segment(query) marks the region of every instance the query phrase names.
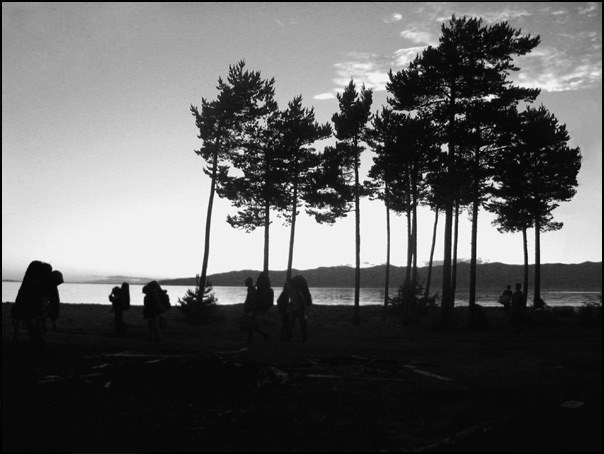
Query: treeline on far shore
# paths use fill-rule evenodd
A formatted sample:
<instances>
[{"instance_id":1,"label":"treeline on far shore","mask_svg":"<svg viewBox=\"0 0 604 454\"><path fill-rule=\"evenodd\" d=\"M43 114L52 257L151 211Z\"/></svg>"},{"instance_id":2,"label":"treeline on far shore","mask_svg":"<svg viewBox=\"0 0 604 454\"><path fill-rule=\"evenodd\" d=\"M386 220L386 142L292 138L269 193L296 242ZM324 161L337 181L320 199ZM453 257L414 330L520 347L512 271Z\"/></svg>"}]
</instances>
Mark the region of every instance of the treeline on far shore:
<instances>
[{"instance_id":1,"label":"treeline on far shore","mask_svg":"<svg viewBox=\"0 0 604 454\"><path fill-rule=\"evenodd\" d=\"M586 262L579 264L541 264L541 285L545 288L558 290L601 291L602 285L602 262ZM500 263L485 263L477 266L477 285L481 288L503 288L507 285L522 281L523 265L512 265ZM346 266L324 267L308 270L293 270L293 274L303 274L311 287L336 287L345 288L354 287L354 268ZM215 286L242 286L246 277L256 277L260 270L239 270L209 276L210 283ZM367 288L380 288L384 286L386 273L386 265L361 268L361 286ZM469 288L470 264L465 262L459 262L457 274L457 288ZM403 283L406 267L390 266L390 285L395 288ZM431 293L438 292L442 284L442 266L435 266L432 273L431 284ZM195 286L197 277L184 278L160 280L161 285L176 285ZM282 285L285 281L286 271L270 271L269 274L273 287ZM425 283L428 267L423 267L418 269L420 282ZM529 265L530 276L534 265Z\"/></svg>"}]
</instances>

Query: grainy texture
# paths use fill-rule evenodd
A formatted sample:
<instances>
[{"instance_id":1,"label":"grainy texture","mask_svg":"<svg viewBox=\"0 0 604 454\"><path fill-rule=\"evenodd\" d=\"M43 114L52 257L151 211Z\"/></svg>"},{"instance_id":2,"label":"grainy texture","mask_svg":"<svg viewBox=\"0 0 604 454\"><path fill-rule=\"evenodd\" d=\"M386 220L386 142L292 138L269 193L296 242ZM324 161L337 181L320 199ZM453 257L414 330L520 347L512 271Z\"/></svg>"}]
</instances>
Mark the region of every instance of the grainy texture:
<instances>
[{"instance_id":1,"label":"grainy texture","mask_svg":"<svg viewBox=\"0 0 604 454\"><path fill-rule=\"evenodd\" d=\"M246 346L247 333L237 329L243 306L218 306L212 323L196 327L187 323L178 307L166 312L162 343L148 341L141 307L132 307L124 316L129 333L120 339L114 335L113 317L108 306L63 304L57 330L48 332L44 353L37 361L23 329L17 340L13 341L9 304L2 304L2 451L76 451L80 452L151 451L447 451L602 451L602 339L601 316L584 321L576 311L560 309L532 315L520 333L513 330L501 308L485 309L489 329L479 331L466 329L467 309L456 308L454 327L439 331L437 316L428 316L405 326L393 312L383 319L383 307L361 306L361 326L352 327L352 307L316 305L310 309L309 340L303 344L297 331L292 342L279 342L278 312L271 308L272 339L265 343L259 338Z\"/></svg>"}]
</instances>

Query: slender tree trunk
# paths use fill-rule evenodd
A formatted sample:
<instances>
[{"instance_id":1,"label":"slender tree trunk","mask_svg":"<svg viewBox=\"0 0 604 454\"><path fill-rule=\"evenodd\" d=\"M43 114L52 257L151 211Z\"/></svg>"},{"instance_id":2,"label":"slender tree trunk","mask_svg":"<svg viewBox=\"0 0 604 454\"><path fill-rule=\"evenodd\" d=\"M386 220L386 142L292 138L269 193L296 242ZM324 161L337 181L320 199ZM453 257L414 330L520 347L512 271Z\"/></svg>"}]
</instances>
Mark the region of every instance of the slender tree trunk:
<instances>
[{"instance_id":1,"label":"slender tree trunk","mask_svg":"<svg viewBox=\"0 0 604 454\"><path fill-rule=\"evenodd\" d=\"M264 237L264 258L263 271L267 273L269 272L269 240L270 218L270 207L268 199L266 199L265 204Z\"/></svg>"},{"instance_id":2,"label":"slender tree trunk","mask_svg":"<svg viewBox=\"0 0 604 454\"><path fill-rule=\"evenodd\" d=\"M286 282L289 283L291 279L292 275L294 244L296 223L297 211L298 184L297 175L294 180L293 195L293 203L291 217L291 219L289 249L288 264L286 278Z\"/></svg>"},{"instance_id":3,"label":"slender tree trunk","mask_svg":"<svg viewBox=\"0 0 604 454\"><path fill-rule=\"evenodd\" d=\"M528 247L527 230L524 226L522 229L523 237L524 264L523 287L525 295L527 295L529 290L529 256Z\"/></svg>"},{"instance_id":4,"label":"slender tree trunk","mask_svg":"<svg viewBox=\"0 0 604 454\"><path fill-rule=\"evenodd\" d=\"M442 313L441 322L444 328L451 324L454 307L454 296L451 285L451 276L452 272L451 267L452 233L453 215L453 200L449 199L446 203L445 212L444 242L443 267L442 300L442 305L441 309ZM455 114L454 108L456 103L455 90L455 84L452 80L451 89L451 97L449 104L447 135L448 148L446 170L450 180L454 171L455 157L454 132Z\"/></svg>"},{"instance_id":5,"label":"slender tree trunk","mask_svg":"<svg viewBox=\"0 0 604 454\"><path fill-rule=\"evenodd\" d=\"M428 298L430 289L433 263L433 260L435 249L437 233L437 229L439 213L439 209L436 207L435 214L434 227L433 229L432 242L429 260L428 272L427 273L426 287L424 295L425 298Z\"/></svg>"},{"instance_id":6,"label":"slender tree trunk","mask_svg":"<svg viewBox=\"0 0 604 454\"><path fill-rule=\"evenodd\" d=\"M410 208L407 208L406 214L407 226L407 255L405 275L404 285L406 290L408 290L410 286L411 282L412 256L412 216Z\"/></svg>"},{"instance_id":7,"label":"slender tree trunk","mask_svg":"<svg viewBox=\"0 0 604 454\"><path fill-rule=\"evenodd\" d=\"M414 292L417 287L418 282L417 255L417 198L416 193L414 188L412 211L412 251L413 255L412 272L411 278L412 280L412 285Z\"/></svg>"},{"instance_id":8,"label":"slender tree trunk","mask_svg":"<svg viewBox=\"0 0 604 454\"><path fill-rule=\"evenodd\" d=\"M389 299L390 266L391 244L391 237L390 214L388 192L388 186L386 182L384 194L385 195L386 219L386 238L387 242L386 251L386 270L385 277L384 306L387 306Z\"/></svg>"},{"instance_id":9,"label":"slender tree trunk","mask_svg":"<svg viewBox=\"0 0 604 454\"><path fill-rule=\"evenodd\" d=\"M476 303L476 286L477 280L476 276L477 272L477 236L478 224L477 224L479 208L479 204L478 197L476 197L473 203L472 212L472 222L471 245L471 252L470 275L469 304L470 308L474 307Z\"/></svg>"},{"instance_id":10,"label":"slender tree trunk","mask_svg":"<svg viewBox=\"0 0 604 454\"><path fill-rule=\"evenodd\" d=\"M360 219L359 174L359 158L358 154L355 158L354 175L355 173L355 259L356 263L355 272L355 289L354 302L353 325L360 325L360 245L361 241L360 228ZM355 150L357 149L357 145L355 142Z\"/></svg>"},{"instance_id":11,"label":"slender tree trunk","mask_svg":"<svg viewBox=\"0 0 604 454\"><path fill-rule=\"evenodd\" d=\"M201 272L198 283L198 288L202 295L205 289L207 278L207 270L209 258L210 245L211 223L213 204L215 195L217 168L218 156L217 149L218 143L216 143L216 147L214 152L212 162L212 171L210 192L206 217L205 234L204 253Z\"/></svg>"},{"instance_id":12,"label":"slender tree trunk","mask_svg":"<svg viewBox=\"0 0 604 454\"><path fill-rule=\"evenodd\" d=\"M451 290L452 297L454 302L456 291L457 276L458 262L458 248L459 226L459 203L455 201L454 226L453 253L452 264Z\"/></svg>"},{"instance_id":13,"label":"slender tree trunk","mask_svg":"<svg viewBox=\"0 0 604 454\"><path fill-rule=\"evenodd\" d=\"M444 251L442 275L442 304L441 308L442 314L442 323L444 327L448 326L451 322L454 304L451 285L451 276L452 272L451 267L452 230L453 211L453 207L452 203L447 203L445 210L444 243Z\"/></svg>"},{"instance_id":14,"label":"slender tree trunk","mask_svg":"<svg viewBox=\"0 0 604 454\"><path fill-rule=\"evenodd\" d=\"M540 295L540 221L539 216L536 216L535 223L535 260L534 293L534 297L533 304L534 306L538 305L541 298ZM527 291L525 288L525 295L528 296Z\"/></svg>"}]
</instances>

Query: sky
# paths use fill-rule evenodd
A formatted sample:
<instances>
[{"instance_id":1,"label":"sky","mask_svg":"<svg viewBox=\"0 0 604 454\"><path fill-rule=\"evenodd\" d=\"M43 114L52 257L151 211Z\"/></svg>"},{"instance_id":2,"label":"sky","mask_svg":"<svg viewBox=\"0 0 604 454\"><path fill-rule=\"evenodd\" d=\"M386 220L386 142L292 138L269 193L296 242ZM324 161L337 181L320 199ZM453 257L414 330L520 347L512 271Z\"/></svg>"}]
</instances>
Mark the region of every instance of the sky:
<instances>
[{"instance_id":1,"label":"sky","mask_svg":"<svg viewBox=\"0 0 604 454\"><path fill-rule=\"evenodd\" d=\"M21 279L30 260L44 260L63 272L66 282L113 275L159 278L189 277L200 273L210 180L203 172L204 161L193 152L201 145L190 108L217 97L217 78L227 76L229 66L244 59L248 68L275 80L276 98L282 109L297 95L302 95L304 106L314 108L318 122L329 122L339 106L336 96L351 79L374 90L373 113L387 104L387 71L400 71L428 45L437 45L442 25L454 15L482 18L486 25L504 21L525 34L541 36L541 45L516 61L522 70L512 76L514 83L543 90L534 106L542 104L570 131L570 146L580 147L583 158L576 196L553 211L555 220L565 223L562 230L541 235L541 263L578 263L602 260L602 3L506 2L192 3L18 3L2 2L2 278ZM301 269L354 264L354 214L331 226L318 224L303 213L297 226L294 268ZM229 227L225 217L235 211L227 200L215 200L208 273L263 268L263 230L248 233ZM480 211L477 254L482 262L523 263L522 234L501 234L491 225L492 215ZM385 208L381 202L364 200L361 205L361 262L366 266L386 263ZM287 265L289 230L276 216L271 227L270 269L283 270ZM405 217L392 217L392 265L404 266L406 249ZM419 212L419 264L429 260L434 214L426 209ZM470 225L466 212L461 220L458 258L470 258ZM443 259L441 219L435 254L436 261ZM362 157L362 173L370 168L373 158L368 150ZM533 232L529 231L530 263L534 263Z\"/></svg>"}]
</instances>

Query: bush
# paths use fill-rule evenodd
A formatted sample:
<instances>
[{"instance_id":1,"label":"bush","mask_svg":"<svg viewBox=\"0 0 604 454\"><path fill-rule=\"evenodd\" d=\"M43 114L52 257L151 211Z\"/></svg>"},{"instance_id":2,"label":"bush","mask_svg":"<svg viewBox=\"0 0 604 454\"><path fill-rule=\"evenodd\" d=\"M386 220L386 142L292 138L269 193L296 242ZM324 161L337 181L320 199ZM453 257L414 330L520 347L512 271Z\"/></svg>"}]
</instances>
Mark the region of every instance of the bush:
<instances>
[{"instance_id":1,"label":"bush","mask_svg":"<svg viewBox=\"0 0 604 454\"><path fill-rule=\"evenodd\" d=\"M438 305L437 301L438 295L436 294L428 297L424 297L424 291L421 283L411 283L408 290L404 285L400 287L397 296L389 299L388 303L394 313L400 315L404 323L411 323L416 322L418 317L424 317L434 312Z\"/></svg>"},{"instance_id":2,"label":"bush","mask_svg":"<svg viewBox=\"0 0 604 454\"><path fill-rule=\"evenodd\" d=\"M190 323L195 324L206 324L216 320L216 304L218 300L214 295L212 286L209 281L203 292L201 292L199 286L196 286L195 290L188 289L186 293L183 297L178 299L179 308L185 315L186 320Z\"/></svg>"}]
</instances>

